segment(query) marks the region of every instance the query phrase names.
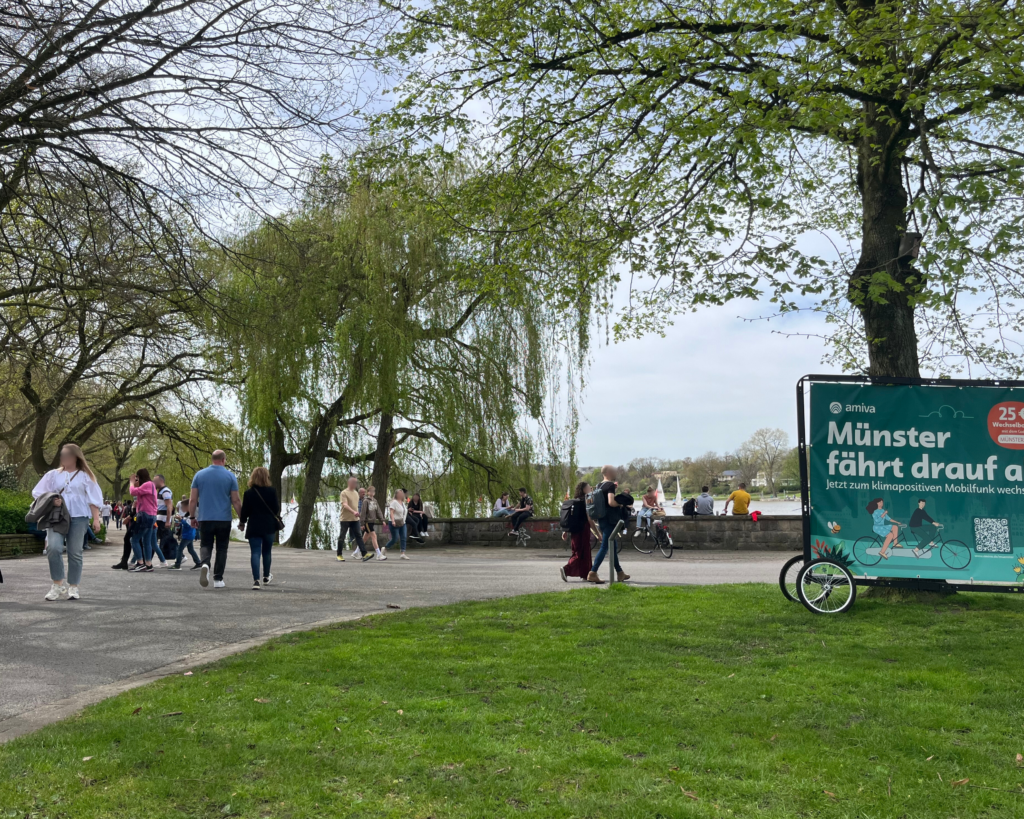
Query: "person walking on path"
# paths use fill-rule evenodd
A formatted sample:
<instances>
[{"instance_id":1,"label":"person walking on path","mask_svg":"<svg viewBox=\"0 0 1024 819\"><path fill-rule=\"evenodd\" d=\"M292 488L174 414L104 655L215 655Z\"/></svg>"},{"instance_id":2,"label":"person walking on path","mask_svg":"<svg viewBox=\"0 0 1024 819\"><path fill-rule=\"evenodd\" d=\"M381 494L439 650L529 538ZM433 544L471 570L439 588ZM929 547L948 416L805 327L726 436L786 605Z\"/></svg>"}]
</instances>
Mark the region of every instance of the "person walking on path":
<instances>
[{"instance_id":1,"label":"person walking on path","mask_svg":"<svg viewBox=\"0 0 1024 819\"><path fill-rule=\"evenodd\" d=\"M232 523L232 509L240 513L241 501L235 476L226 467L226 456L224 450L216 450L211 454L211 465L198 471L192 481L189 502L189 516L191 525L200 531L200 585L204 588L209 586L210 564L216 545L216 552L213 570L214 588L225 588L223 577L225 570Z\"/></svg>"},{"instance_id":2,"label":"person walking on path","mask_svg":"<svg viewBox=\"0 0 1024 819\"><path fill-rule=\"evenodd\" d=\"M121 559L118 563L114 564L111 568L115 570L133 570L137 564L134 561L130 562L130 558L133 556L132 535L133 513L131 503L125 503L120 506L120 514L119 523L123 523L123 549Z\"/></svg>"},{"instance_id":3,"label":"person walking on path","mask_svg":"<svg viewBox=\"0 0 1024 819\"><path fill-rule=\"evenodd\" d=\"M186 550L192 559L194 564L191 568L193 571L201 568L201 561L194 548L194 542L198 531L192 526L187 516L187 505L185 512L180 519L180 531L177 544L175 562L173 569L180 571Z\"/></svg>"},{"instance_id":4,"label":"person walking on path","mask_svg":"<svg viewBox=\"0 0 1024 819\"><path fill-rule=\"evenodd\" d=\"M103 526L108 526L112 515L112 507L109 500L104 500L100 513Z\"/></svg>"},{"instance_id":5,"label":"person walking on path","mask_svg":"<svg viewBox=\"0 0 1024 819\"><path fill-rule=\"evenodd\" d=\"M588 579L592 563L591 536L600 537L595 524L588 514L586 500L592 488L585 480L577 484L573 497L572 527L569 531L572 553L568 563L560 569L561 578L568 583L568 577L577 577L584 580Z\"/></svg>"},{"instance_id":6,"label":"person walking on path","mask_svg":"<svg viewBox=\"0 0 1024 819\"><path fill-rule=\"evenodd\" d=\"M61 449L59 467L46 473L32 490L34 500L50 492L56 495L51 501L52 507L64 507L66 511L67 528L62 532L56 527L46 529L46 550L52 587L43 598L48 601L55 601L65 592L69 600L80 600L79 587L83 569L83 549L91 515L93 531L101 529L100 510L103 503L102 491L79 446L75 444L66 444ZM67 568L66 573L63 556L67 551Z\"/></svg>"},{"instance_id":7,"label":"person walking on path","mask_svg":"<svg viewBox=\"0 0 1024 819\"><path fill-rule=\"evenodd\" d=\"M279 530L280 516L280 503L276 492L272 486L269 471L263 467L257 467L252 472L248 482L248 487L243 496L239 520L239 528L243 531L250 546L253 581L252 590L260 590L274 579L270 571L272 546Z\"/></svg>"},{"instance_id":8,"label":"person walking on path","mask_svg":"<svg viewBox=\"0 0 1024 819\"><path fill-rule=\"evenodd\" d=\"M704 515L714 515L714 499L709 493L709 486L702 486L701 494L697 497L695 514L699 516Z\"/></svg>"},{"instance_id":9,"label":"person walking on path","mask_svg":"<svg viewBox=\"0 0 1024 819\"><path fill-rule=\"evenodd\" d=\"M173 515L174 503L172 490L167 486L163 475L157 474L153 479L157 494L157 543L162 554L170 555L173 560L176 556L178 543L174 540L173 526Z\"/></svg>"},{"instance_id":10,"label":"person walking on path","mask_svg":"<svg viewBox=\"0 0 1024 819\"><path fill-rule=\"evenodd\" d=\"M619 511L620 505L615 499L617 484L616 480L617 472L614 466L607 465L602 468L603 481L594 489L594 508L601 534L601 546L587 578L589 582L598 583L602 582L597 573L609 550L609 543L612 547L612 560L620 582L627 580L631 577L623 571L618 559L617 536L624 528L624 523Z\"/></svg>"},{"instance_id":11,"label":"person walking on path","mask_svg":"<svg viewBox=\"0 0 1024 819\"><path fill-rule=\"evenodd\" d=\"M341 535L349 535L356 544L355 557L365 561L373 558L373 553L366 552L366 548L362 537L359 512L360 501L358 489L358 480L353 476L348 479L346 489L341 492ZM339 550L344 539L339 538Z\"/></svg>"},{"instance_id":12,"label":"person walking on path","mask_svg":"<svg viewBox=\"0 0 1024 819\"><path fill-rule=\"evenodd\" d=\"M384 517L375 496L375 487L369 486L360 506L360 523L364 533L364 537L370 541L379 559L386 560L386 547L380 549L376 532L376 525L384 525Z\"/></svg>"},{"instance_id":13,"label":"person walking on path","mask_svg":"<svg viewBox=\"0 0 1024 819\"><path fill-rule=\"evenodd\" d=\"M156 531L157 496L155 487L146 468L141 468L129 478L129 491L135 501L135 518L133 529L132 544L136 559L136 572L153 572L152 559L157 546ZM160 553L161 566L167 567L162 553Z\"/></svg>"},{"instance_id":14,"label":"person walking on path","mask_svg":"<svg viewBox=\"0 0 1024 819\"><path fill-rule=\"evenodd\" d=\"M395 492L395 497L388 503L388 515L392 534L385 548L389 548L395 543L400 543L400 559L406 560L410 558L406 555L407 541L407 514L404 491L400 489Z\"/></svg>"},{"instance_id":15,"label":"person walking on path","mask_svg":"<svg viewBox=\"0 0 1024 819\"><path fill-rule=\"evenodd\" d=\"M729 495L725 503L723 514L727 514L730 502L733 502L733 515L747 515L751 498L750 494L746 490L746 484L742 482L738 484L738 488Z\"/></svg>"}]
</instances>

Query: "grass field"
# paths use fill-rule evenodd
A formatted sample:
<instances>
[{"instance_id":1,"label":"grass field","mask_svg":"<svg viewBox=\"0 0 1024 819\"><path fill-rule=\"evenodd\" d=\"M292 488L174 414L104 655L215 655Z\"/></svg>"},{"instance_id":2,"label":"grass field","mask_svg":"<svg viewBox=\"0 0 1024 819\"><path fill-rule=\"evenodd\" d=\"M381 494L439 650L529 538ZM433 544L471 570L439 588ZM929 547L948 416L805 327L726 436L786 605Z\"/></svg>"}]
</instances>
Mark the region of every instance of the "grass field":
<instances>
[{"instance_id":1,"label":"grass field","mask_svg":"<svg viewBox=\"0 0 1024 819\"><path fill-rule=\"evenodd\" d=\"M847 616L815 617L765 585L708 588L592 589L390 614L277 640L255 651L104 701L82 715L0 748L0 818L5 817L428 817L941 817L1024 817L1021 644L1023 600L993 595L965 595L935 603L893 603L862 599Z\"/></svg>"}]
</instances>

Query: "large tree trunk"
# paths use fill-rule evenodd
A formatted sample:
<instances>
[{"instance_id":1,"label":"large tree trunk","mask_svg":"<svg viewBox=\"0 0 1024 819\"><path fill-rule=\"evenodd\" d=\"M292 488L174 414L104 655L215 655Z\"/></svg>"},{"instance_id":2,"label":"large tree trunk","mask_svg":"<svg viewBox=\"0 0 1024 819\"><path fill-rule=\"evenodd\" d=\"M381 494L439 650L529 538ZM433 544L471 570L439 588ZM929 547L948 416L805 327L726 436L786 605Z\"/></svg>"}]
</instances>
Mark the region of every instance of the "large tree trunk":
<instances>
[{"instance_id":1,"label":"large tree trunk","mask_svg":"<svg viewBox=\"0 0 1024 819\"><path fill-rule=\"evenodd\" d=\"M870 375L916 377L920 376L916 330L914 323L914 299L921 287L920 275L913 267L910 258L899 259L900 242L907 229L908 194L903 183L900 133L907 129L908 123L891 122L891 113L869 103L865 105L865 132L858 144L858 185L862 198L862 244L860 258L849 283L848 296L862 316L868 345Z\"/></svg>"},{"instance_id":2,"label":"large tree trunk","mask_svg":"<svg viewBox=\"0 0 1024 819\"><path fill-rule=\"evenodd\" d=\"M304 482L299 500L295 523L285 546L302 549L306 548L311 523L319 493L323 469L337 423L337 417L332 414L325 414L318 423L312 434L304 471Z\"/></svg>"},{"instance_id":3,"label":"large tree trunk","mask_svg":"<svg viewBox=\"0 0 1024 819\"><path fill-rule=\"evenodd\" d=\"M381 413L379 429L373 463L374 463L371 479L371 484L375 489L378 500L384 507L388 497L388 486L392 461L392 454L395 441L395 435L393 427L394 416L389 413Z\"/></svg>"}]
</instances>

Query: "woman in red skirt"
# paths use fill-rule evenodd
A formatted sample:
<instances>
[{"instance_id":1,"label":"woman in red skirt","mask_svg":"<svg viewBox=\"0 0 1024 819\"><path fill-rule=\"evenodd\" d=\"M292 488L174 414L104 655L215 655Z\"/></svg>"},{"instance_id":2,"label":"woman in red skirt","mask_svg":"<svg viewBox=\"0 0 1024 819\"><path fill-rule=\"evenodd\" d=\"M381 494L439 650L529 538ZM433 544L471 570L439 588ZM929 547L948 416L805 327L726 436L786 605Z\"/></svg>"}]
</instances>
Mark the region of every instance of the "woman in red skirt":
<instances>
[{"instance_id":1,"label":"woman in red skirt","mask_svg":"<svg viewBox=\"0 0 1024 819\"><path fill-rule=\"evenodd\" d=\"M587 482L583 481L577 485L573 498L574 502L573 517L575 531L568 533L563 533L563 540L568 534L571 538L572 555L567 564L559 570L563 581L568 582L568 577L578 577L585 580L589 573L592 565L591 552L591 537L592 531L597 529L587 513L586 500L591 488Z\"/></svg>"}]
</instances>

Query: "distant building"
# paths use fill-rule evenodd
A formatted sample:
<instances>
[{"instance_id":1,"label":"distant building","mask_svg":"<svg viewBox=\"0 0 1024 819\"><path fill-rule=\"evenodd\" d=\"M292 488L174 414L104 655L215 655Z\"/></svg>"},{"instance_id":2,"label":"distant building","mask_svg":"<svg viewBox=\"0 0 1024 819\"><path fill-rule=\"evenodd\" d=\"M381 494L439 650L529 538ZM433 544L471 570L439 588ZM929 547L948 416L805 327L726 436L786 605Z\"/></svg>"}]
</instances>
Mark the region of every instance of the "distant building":
<instances>
[{"instance_id":1,"label":"distant building","mask_svg":"<svg viewBox=\"0 0 1024 819\"><path fill-rule=\"evenodd\" d=\"M737 470L725 470L716 478L716 483L722 483L731 484L739 482L741 479L741 473Z\"/></svg>"}]
</instances>

